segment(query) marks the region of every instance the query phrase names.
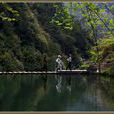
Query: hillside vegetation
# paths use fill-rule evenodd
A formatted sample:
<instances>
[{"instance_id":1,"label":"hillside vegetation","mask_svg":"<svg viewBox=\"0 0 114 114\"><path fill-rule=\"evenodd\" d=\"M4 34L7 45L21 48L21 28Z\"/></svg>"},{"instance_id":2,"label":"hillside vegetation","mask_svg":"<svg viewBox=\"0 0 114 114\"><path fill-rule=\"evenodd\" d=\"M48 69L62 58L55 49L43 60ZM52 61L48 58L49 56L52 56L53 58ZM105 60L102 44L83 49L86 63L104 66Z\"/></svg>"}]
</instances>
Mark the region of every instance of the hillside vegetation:
<instances>
[{"instance_id":1,"label":"hillside vegetation","mask_svg":"<svg viewBox=\"0 0 114 114\"><path fill-rule=\"evenodd\" d=\"M100 46L99 51L101 57L99 60L103 63L102 67L105 72L109 72L113 69L114 65L114 55L113 50L114 52L113 33L113 18L110 19L108 18L103 21L100 17L102 12L99 10L97 5L91 4L79 4L75 3L74 5L70 4L66 5L61 3L56 3L58 4L53 3L49 4L50 3L34 4L21 3L17 4L16 3L8 4L0 4L1 9L0 16L0 71L12 71L27 70L31 71L36 70L40 70L42 66L43 60L43 56L47 54L48 66L48 70L54 70L55 63L55 59L59 53L64 58L62 58L66 65L66 59L67 55L71 53L73 58L73 68L79 68L84 65L85 60L86 61L99 62L95 59L93 59L94 53L89 53L92 51L94 52L95 48ZM106 69L104 64L107 62L111 62L109 69ZM110 9L109 12L111 16L113 16L112 12L114 7L110 6L110 7L106 6ZM99 6L102 10L106 9L106 7ZM98 30L98 37L96 37L96 30ZM94 13L98 16L96 18L93 13ZM98 55L98 51L94 55ZM84 58L84 62L80 61ZM86 11L82 9L87 8ZM98 13L94 12L98 10ZM105 23L109 22L109 24Z\"/></svg>"}]
</instances>

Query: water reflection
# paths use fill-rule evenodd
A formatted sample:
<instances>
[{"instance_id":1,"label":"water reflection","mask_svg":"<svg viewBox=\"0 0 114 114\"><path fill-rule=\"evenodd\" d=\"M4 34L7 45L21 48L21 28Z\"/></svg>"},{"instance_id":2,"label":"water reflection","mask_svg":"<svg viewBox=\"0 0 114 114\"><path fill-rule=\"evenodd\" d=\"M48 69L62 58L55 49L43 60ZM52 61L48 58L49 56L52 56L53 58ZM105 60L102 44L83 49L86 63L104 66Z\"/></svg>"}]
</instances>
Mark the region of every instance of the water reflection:
<instances>
[{"instance_id":1,"label":"water reflection","mask_svg":"<svg viewBox=\"0 0 114 114\"><path fill-rule=\"evenodd\" d=\"M66 86L67 90L71 93L71 76L67 76L69 77L66 77L66 83L67 81Z\"/></svg>"},{"instance_id":2,"label":"water reflection","mask_svg":"<svg viewBox=\"0 0 114 114\"><path fill-rule=\"evenodd\" d=\"M88 76L84 75L72 75L74 76L68 75L58 75L54 76L46 75L1 75L0 78L0 110L3 111L13 111L11 110L18 111L113 111L114 109L114 81L112 77L97 76L93 75Z\"/></svg>"},{"instance_id":3,"label":"water reflection","mask_svg":"<svg viewBox=\"0 0 114 114\"><path fill-rule=\"evenodd\" d=\"M47 82L48 78L46 73L43 77L42 75L43 85L44 91L48 90L47 89Z\"/></svg>"},{"instance_id":4,"label":"water reflection","mask_svg":"<svg viewBox=\"0 0 114 114\"><path fill-rule=\"evenodd\" d=\"M61 93L62 89L62 76L58 75L55 76L55 77L57 84L56 85L56 89L58 93Z\"/></svg>"},{"instance_id":5,"label":"water reflection","mask_svg":"<svg viewBox=\"0 0 114 114\"><path fill-rule=\"evenodd\" d=\"M64 87L61 87L65 85L62 85L62 80L67 80L66 81L65 86L67 90L71 93L71 76L66 76L65 79L63 79L63 77L59 75L57 75L55 76L56 84L56 89L58 93L61 93L63 88ZM64 82L63 81L63 83L64 83Z\"/></svg>"}]
</instances>

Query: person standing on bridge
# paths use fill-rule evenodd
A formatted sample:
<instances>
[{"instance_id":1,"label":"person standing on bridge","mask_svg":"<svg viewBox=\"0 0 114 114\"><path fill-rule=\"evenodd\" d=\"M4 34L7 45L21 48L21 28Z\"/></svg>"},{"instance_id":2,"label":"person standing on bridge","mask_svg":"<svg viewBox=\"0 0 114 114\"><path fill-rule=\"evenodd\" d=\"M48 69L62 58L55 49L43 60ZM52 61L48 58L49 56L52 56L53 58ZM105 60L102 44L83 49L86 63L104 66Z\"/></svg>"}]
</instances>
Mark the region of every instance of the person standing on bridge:
<instances>
[{"instance_id":1,"label":"person standing on bridge","mask_svg":"<svg viewBox=\"0 0 114 114\"><path fill-rule=\"evenodd\" d=\"M67 59L67 64L68 64L66 68L66 71L67 69L72 70L72 57L70 53Z\"/></svg>"},{"instance_id":2,"label":"person standing on bridge","mask_svg":"<svg viewBox=\"0 0 114 114\"><path fill-rule=\"evenodd\" d=\"M58 55L57 59L56 60L56 71L61 70L65 69L64 68L64 64L61 58L62 58L61 55Z\"/></svg>"},{"instance_id":3,"label":"person standing on bridge","mask_svg":"<svg viewBox=\"0 0 114 114\"><path fill-rule=\"evenodd\" d=\"M47 70L47 58L45 54L43 60L43 65L42 70L46 72L47 72L48 68Z\"/></svg>"}]
</instances>

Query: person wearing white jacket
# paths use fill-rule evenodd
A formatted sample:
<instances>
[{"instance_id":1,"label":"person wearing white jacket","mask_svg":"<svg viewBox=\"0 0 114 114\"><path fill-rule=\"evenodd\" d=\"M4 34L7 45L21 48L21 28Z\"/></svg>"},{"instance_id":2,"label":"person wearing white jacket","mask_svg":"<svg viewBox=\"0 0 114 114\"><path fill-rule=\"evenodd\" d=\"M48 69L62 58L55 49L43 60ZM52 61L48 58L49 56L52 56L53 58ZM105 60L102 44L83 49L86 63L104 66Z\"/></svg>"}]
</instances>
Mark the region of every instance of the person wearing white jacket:
<instances>
[{"instance_id":1,"label":"person wearing white jacket","mask_svg":"<svg viewBox=\"0 0 114 114\"><path fill-rule=\"evenodd\" d=\"M56 71L61 70L65 69L64 68L64 64L62 60L60 59L62 58L61 55L58 55L57 59L56 60Z\"/></svg>"}]
</instances>

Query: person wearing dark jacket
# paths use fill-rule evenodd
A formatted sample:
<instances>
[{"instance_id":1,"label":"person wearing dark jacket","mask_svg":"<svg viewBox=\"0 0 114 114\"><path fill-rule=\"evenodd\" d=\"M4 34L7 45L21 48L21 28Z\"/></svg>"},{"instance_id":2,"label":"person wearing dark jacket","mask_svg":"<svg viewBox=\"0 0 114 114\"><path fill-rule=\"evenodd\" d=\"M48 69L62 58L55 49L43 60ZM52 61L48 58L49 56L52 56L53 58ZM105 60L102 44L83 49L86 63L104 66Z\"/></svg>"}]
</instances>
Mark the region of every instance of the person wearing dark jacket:
<instances>
[{"instance_id":1,"label":"person wearing dark jacket","mask_svg":"<svg viewBox=\"0 0 114 114\"><path fill-rule=\"evenodd\" d=\"M67 69L72 70L72 58L70 53L67 59L67 64L68 62L66 69L67 71Z\"/></svg>"},{"instance_id":2,"label":"person wearing dark jacket","mask_svg":"<svg viewBox=\"0 0 114 114\"><path fill-rule=\"evenodd\" d=\"M43 62L43 66L42 70L47 72L48 68L47 67L47 58L45 54L44 57Z\"/></svg>"}]
</instances>

